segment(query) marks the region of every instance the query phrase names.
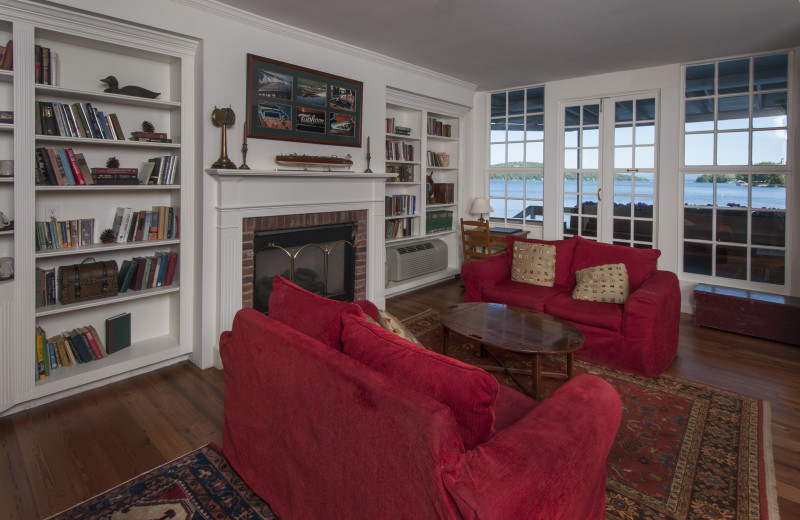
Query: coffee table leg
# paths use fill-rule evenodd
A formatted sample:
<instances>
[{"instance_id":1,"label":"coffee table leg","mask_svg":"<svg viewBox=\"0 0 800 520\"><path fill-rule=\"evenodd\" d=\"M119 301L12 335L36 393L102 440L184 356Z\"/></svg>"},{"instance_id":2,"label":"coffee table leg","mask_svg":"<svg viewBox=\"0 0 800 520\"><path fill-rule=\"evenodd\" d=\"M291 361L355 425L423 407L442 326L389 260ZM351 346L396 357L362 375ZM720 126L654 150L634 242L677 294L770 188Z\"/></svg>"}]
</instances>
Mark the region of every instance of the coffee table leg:
<instances>
[{"instance_id":1,"label":"coffee table leg","mask_svg":"<svg viewBox=\"0 0 800 520\"><path fill-rule=\"evenodd\" d=\"M541 356L534 354L532 362L532 371L531 375L532 379L532 393L533 397L536 401L540 400L541 371Z\"/></svg>"},{"instance_id":2,"label":"coffee table leg","mask_svg":"<svg viewBox=\"0 0 800 520\"><path fill-rule=\"evenodd\" d=\"M449 330L447 327L443 327L443 335L442 352L444 356L447 356L447 354L449 343Z\"/></svg>"}]
</instances>

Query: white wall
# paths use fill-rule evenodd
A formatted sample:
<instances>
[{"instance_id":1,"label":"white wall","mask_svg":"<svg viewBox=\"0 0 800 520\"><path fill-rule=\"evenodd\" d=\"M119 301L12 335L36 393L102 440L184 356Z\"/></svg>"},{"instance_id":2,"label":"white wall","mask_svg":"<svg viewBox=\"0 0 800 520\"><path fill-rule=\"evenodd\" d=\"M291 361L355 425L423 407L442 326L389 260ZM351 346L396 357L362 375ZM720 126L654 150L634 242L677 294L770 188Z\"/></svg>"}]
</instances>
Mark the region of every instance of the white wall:
<instances>
[{"instance_id":1,"label":"white wall","mask_svg":"<svg viewBox=\"0 0 800 520\"><path fill-rule=\"evenodd\" d=\"M238 120L228 134L228 157L237 164L242 163L241 150L242 124L246 110L246 57L249 53L345 77L363 82L362 143L370 136L373 148L371 167L375 172L383 169L382 143L385 132L385 95L387 86L466 106L472 104L474 85L339 42L243 12L210 0L53 0L56 3L195 38L201 41L200 61L197 65L197 107L199 164L206 169L221 155L220 130L211 124L210 115L215 106L233 108ZM355 172L366 169L365 149L249 138L247 162L251 168L275 169L275 155L294 153L353 156ZM198 213L195 217L199 223L196 251L203 264L198 270L204 280L214 280L218 263L216 237L215 193L213 181L201 171L182 173L202 176L203 182L197 182ZM202 294L203 304L195 319L198 328L196 336L207 352L216 344L216 307L218 288L196 281L195 294ZM120 79L120 83L146 85L146 78L125 78L124 71L107 71Z\"/></svg>"}]
</instances>

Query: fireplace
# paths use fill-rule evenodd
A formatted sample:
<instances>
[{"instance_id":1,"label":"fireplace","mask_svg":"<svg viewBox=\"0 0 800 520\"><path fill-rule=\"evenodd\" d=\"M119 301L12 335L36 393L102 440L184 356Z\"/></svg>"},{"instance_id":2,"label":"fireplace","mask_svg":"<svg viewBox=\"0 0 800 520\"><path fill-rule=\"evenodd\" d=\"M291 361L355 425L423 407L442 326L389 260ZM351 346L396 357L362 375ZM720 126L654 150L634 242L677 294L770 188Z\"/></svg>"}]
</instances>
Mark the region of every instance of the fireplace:
<instances>
[{"instance_id":1,"label":"fireplace","mask_svg":"<svg viewBox=\"0 0 800 520\"><path fill-rule=\"evenodd\" d=\"M269 300L275 275L280 275L311 292L331 299L343 301L354 301L355 247L353 232L354 222L284 230L260 231L254 233L253 250L254 278L253 287L253 309L268 314Z\"/></svg>"}]
</instances>

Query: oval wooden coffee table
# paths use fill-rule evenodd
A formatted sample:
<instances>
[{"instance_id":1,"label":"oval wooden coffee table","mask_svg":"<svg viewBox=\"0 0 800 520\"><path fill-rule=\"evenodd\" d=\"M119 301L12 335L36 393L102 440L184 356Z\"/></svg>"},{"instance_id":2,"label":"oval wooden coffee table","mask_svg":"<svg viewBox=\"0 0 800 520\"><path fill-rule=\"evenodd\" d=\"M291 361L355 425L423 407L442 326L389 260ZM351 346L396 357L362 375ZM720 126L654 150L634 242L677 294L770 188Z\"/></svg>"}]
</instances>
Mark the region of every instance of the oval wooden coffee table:
<instances>
[{"instance_id":1,"label":"oval wooden coffee table","mask_svg":"<svg viewBox=\"0 0 800 520\"><path fill-rule=\"evenodd\" d=\"M471 302L453 306L440 312L439 318L443 326L443 354L447 355L450 332L474 339L481 343L481 355L489 355L498 365L477 365L483 369L489 371L503 371L519 386L522 391L535 399L540 401L541 383L541 376L568 379L572 377L574 365L573 353L584 345L584 335L573 325L554 317L527 309L502 304L479 302ZM532 356L532 366L530 370L505 367L491 349L495 348ZM566 355L566 373L541 372L541 355L557 355ZM531 392L519 381L515 374L530 375L532 379Z\"/></svg>"}]
</instances>

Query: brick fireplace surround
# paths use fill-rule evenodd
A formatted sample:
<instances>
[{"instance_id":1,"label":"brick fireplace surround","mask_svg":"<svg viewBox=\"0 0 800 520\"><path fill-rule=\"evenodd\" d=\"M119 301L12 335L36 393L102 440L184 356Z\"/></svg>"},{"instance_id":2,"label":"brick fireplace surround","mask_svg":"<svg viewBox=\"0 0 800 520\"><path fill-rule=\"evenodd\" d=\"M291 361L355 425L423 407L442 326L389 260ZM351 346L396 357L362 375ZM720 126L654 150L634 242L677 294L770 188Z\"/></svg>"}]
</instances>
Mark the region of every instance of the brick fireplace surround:
<instances>
[{"instance_id":1,"label":"brick fireplace surround","mask_svg":"<svg viewBox=\"0 0 800 520\"><path fill-rule=\"evenodd\" d=\"M253 249L255 233L265 231L285 230L334 224L344 224L353 223L355 263L354 294L356 299L362 299L366 298L367 248L367 210L362 210L349 211L327 212L273 216L250 217L243 219L242 229L242 307L253 308L254 260L254 253Z\"/></svg>"}]
</instances>

